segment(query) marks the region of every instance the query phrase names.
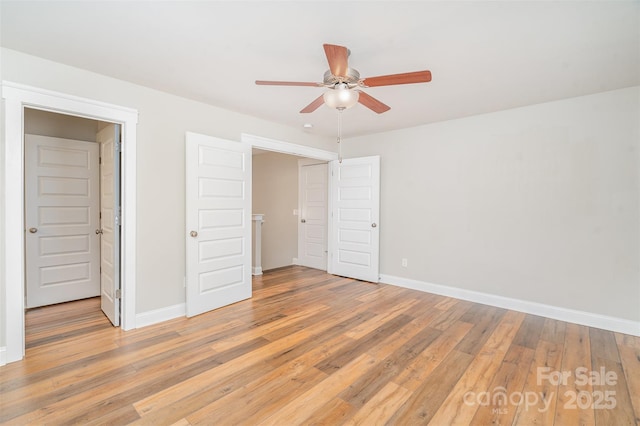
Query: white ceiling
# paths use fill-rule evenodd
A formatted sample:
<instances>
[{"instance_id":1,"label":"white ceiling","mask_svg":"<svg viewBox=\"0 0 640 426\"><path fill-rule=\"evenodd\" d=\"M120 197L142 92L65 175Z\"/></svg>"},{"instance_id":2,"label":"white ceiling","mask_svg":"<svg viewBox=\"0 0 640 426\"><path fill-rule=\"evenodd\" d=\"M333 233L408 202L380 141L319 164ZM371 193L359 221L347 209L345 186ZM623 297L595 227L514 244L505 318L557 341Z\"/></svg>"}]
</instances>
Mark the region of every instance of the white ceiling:
<instances>
[{"instance_id":1,"label":"white ceiling","mask_svg":"<svg viewBox=\"0 0 640 426\"><path fill-rule=\"evenodd\" d=\"M352 51L348 63L365 77L429 69L433 73L432 83L371 88L366 92L392 107L391 111L378 115L360 105L344 112L344 136L367 134L621 88L640 84L640 1L552 2L548 1L460 2L413 1L409 2L279 1L196 1L41 2L1 0L1 42L3 46L250 115L301 128L304 123L313 123L311 132L335 137L337 129L336 111L323 106L311 115L297 112L322 93L322 88L255 86L255 79L320 82L327 67L322 43L345 45Z\"/></svg>"}]
</instances>

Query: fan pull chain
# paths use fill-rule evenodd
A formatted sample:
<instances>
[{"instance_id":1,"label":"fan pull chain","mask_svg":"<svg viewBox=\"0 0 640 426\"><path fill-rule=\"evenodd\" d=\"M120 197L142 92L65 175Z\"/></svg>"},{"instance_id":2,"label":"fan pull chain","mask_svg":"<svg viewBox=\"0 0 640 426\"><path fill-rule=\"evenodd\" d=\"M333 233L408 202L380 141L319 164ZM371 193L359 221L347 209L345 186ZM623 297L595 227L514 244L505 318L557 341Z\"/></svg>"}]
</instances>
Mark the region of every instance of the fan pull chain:
<instances>
[{"instance_id":1,"label":"fan pull chain","mask_svg":"<svg viewBox=\"0 0 640 426\"><path fill-rule=\"evenodd\" d=\"M337 141L339 148L338 156L338 160L341 165L342 162L342 146L341 142L342 136L342 113L344 109L345 108L338 108L338 134Z\"/></svg>"}]
</instances>

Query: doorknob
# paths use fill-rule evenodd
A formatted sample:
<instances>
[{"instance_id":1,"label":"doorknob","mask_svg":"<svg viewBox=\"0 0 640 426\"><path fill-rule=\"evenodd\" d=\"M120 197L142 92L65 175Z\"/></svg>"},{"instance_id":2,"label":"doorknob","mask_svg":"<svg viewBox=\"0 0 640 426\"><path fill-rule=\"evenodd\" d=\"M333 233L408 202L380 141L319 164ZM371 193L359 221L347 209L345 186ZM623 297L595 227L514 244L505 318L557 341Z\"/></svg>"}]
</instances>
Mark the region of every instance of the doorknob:
<instances>
[{"instance_id":1,"label":"doorknob","mask_svg":"<svg viewBox=\"0 0 640 426\"><path fill-rule=\"evenodd\" d=\"M306 219L301 219L301 223L306 223Z\"/></svg>"},{"instance_id":2,"label":"doorknob","mask_svg":"<svg viewBox=\"0 0 640 426\"><path fill-rule=\"evenodd\" d=\"M35 233L39 230L38 229L34 227L30 227L32 228L29 228L29 232L31 233Z\"/></svg>"},{"instance_id":3,"label":"doorknob","mask_svg":"<svg viewBox=\"0 0 640 426\"><path fill-rule=\"evenodd\" d=\"M96 229L95 232L97 234L103 234L103 229Z\"/></svg>"},{"instance_id":4,"label":"doorknob","mask_svg":"<svg viewBox=\"0 0 640 426\"><path fill-rule=\"evenodd\" d=\"M376 223L372 223L371 226L372 228L376 228L377 226L377 224Z\"/></svg>"},{"instance_id":5,"label":"doorknob","mask_svg":"<svg viewBox=\"0 0 640 426\"><path fill-rule=\"evenodd\" d=\"M194 238L198 236L198 232L196 231L191 231L190 234L190 236Z\"/></svg>"}]
</instances>

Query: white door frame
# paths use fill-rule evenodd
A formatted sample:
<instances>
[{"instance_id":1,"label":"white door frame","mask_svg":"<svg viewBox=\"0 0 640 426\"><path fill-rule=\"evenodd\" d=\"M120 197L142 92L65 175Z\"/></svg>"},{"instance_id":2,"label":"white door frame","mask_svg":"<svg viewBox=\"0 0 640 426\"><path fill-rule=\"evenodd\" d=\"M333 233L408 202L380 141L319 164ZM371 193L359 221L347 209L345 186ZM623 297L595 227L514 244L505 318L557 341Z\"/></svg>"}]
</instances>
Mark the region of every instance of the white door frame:
<instances>
[{"instance_id":1,"label":"white door frame","mask_svg":"<svg viewBox=\"0 0 640 426\"><path fill-rule=\"evenodd\" d=\"M319 149L307 146L266 138L243 133L241 135L241 141L249 144L254 148L309 158L328 162L334 160L338 160L338 154L334 152Z\"/></svg>"},{"instance_id":2,"label":"white door frame","mask_svg":"<svg viewBox=\"0 0 640 426\"><path fill-rule=\"evenodd\" d=\"M6 341L4 356L0 347L0 365L22 359L25 351L24 297L25 276L24 233L24 113L25 107L97 120L122 124L123 139L121 194L122 215L121 266L122 310L122 329L127 330L135 328L136 262L136 129L138 118L137 110L10 82L2 81L2 97L4 101L4 122L5 126L4 141L4 221L2 229L4 233L4 255L1 261L5 291L4 304L4 334Z\"/></svg>"},{"instance_id":3,"label":"white door frame","mask_svg":"<svg viewBox=\"0 0 640 426\"><path fill-rule=\"evenodd\" d=\"M298 156L329 163L334 160L338 160L338 153L319 149L307 146L270 139L253 135L243 133L241 136L241 141L250 144L252 148L257 148L265 150ZM331 180L329 177L328 182L327 224L328 237L327 242L328 249L331 250L332 244L332 232L330 216L332 206L330 194L332 193ZM327 262L327 268L329 268L330 262ZM327 272L332 272L327 269Z\"/></svg>"}]
</instances>

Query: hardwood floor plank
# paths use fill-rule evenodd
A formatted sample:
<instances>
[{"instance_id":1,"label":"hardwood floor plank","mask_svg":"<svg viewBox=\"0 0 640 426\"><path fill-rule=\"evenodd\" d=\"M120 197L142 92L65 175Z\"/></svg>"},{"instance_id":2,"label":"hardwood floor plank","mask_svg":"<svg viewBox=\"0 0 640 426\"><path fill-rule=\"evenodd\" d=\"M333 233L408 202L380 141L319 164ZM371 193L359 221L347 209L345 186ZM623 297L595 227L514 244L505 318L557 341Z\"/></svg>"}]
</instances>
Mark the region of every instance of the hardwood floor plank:
<instances>
[{"instance_id":1,"label":"hardwood floor plank","mask_svg":"<svg viewBox=\"0 0 640 426\"><path fill-rule=\"evenodd\" d=\"M583 400L582 395L578 398L577 404L580 409L580 404L586 403L593 406L596 424L601 425L636 425L636 420L634 411L626 381L626 378L619 363L606 358L592 355L592 363L593 369L599 376L592 376L593 384L593 393Z\"/></svg>"},{"instance_id":2,"label":"hardwood floor plank","mask_svg":"<svg viewBox=\"0 0 640 426\"><path fill-rule=\"evenodd\" d=\"M353 341L350 345L344 348L340 351L317 365L315 367L329 374L341 368L357 356L365 352L376 344L378 341L383 340L394 333L400 328L411 321L411 317L401 314L391 319L386 323L370 332L361 338Z\"/></svg>"},{"instance_id":3,"label":"hardwood floor plank","mask_svg":"<svg viewBox=\"0 0 640 426\"><path fill-rule=\"evenodd\" d=\"M577 398L581 391L593 396L593 387L589 384L576 383L576 369L583 368L592 371L589 331L588 327L572 324L568 324L566 328L563 358L560 375L567 375L567 380L561 379L558 391L558 399L556 407L556 414L554 422L558 424L583 424L588 425L595 424L595 414L592 407L578 407Z\"/></svg>"},{"instance_id":4,"label":"hardwood floor plank","mask_svg":"<svg viewBox=\"0 0 640 426\"><path fill-rule=\"evenodd\" d=\"M431 419L450 393L473 359L471 355L454 349L433 371L411 395L406 401L389 419L388 424L409 425L419 425L428 424ZM441 425L442 423L433 422L435 426ZM445 424L451 424L448 420Z\"/></svg>"},{"instance_id":5,"label":"hardwood floor plank","mask_svg":"<svg viewBox=\"0 0 640 426\"><path fill-rule=\"evenodd\" d=\"M384 358L374 358L382 360L367 375L359 378L350 384L349 387L339 394L340 398L357 408L361 408L389 382L400 374L408 365L414 359L430 345L442 332L431 328L425 328L418 333L405 343L400 346L394 351Z\"/></svg>"},{"instance_id":6,"label":"hardwood floor plank","mask_svg":"<svg viewBox=\"0 0 640 426\"><path fill-rule=\"evenodd\" d=\"M0 388L4 398L15 401L14 403L0 412L0 421L12 418L33 410L33 406L44 406L80 393L87 392L104 382L112 380L114 376L132 373L133 369L125 360L134 358L133 351L146 349L150 352L157 349L148 347L155 345L160 345L175 336L175 333L169 333L137 343L66 364L60 365L51 369L41 371L23 378L0 384Z\"/></svg>"},{"instance_id":7,"label":"hardwood floor plank","mask_svg":"<svg viewBox=\"0 0 640 426\"><path fill-rule=\"evenodd\" d=\"M488 336L485 343L477 352L476 356L470 355L472 359L458 381L446 396L446 398L438 408L436 412L430 414L429 418L435 425L449 422L457 424L469 424L480 406L475 397L484 391L490 392L490 383L501 366L504 358L514 338L524 319L525 314L508 311L500 317L500 322L491 329L495 330ZM497 312L492 312L492 318ZM458 351L459 344L454 350Z\"/></svg>"},{"instance_id":8,"label":"hardwood floor plank","mask_svg":"<svg viewBox=\"0 0 640 426\"><path fill-rule=\"evenodd\" d=\"M472 324L461 322L456 322L439 336L420 354L393 380L396 384L413 391L420 387L426 378L442 362L464 337L472 327Z\"/></svg>"},{"instance_id":9,"label":"hardwood floor plank","mask_svg":"<svg viewBox=\"0 0 640 426\"><path fill-rule=\"evenodd\" d=\"M471 302L457 300L450 308L446 309L439 309L442 313L436 318L431 326L436 329L445 330L460 319L460 317L466 313L473 305ZM449 306L448 304L444 306Z\"/></svg>"},{"instance_id":10,"label":"hardwood floor plank","mask_svg":"<svg viewBox=\"0 0 640 426\"><path fill-rule=\"evenodd\" d=\"M358 339L373 331L385 323L403 313L413 306L414 306L419 302L413 298L402 302L397 305L391 307L386 313L378 315L365 323L346 332L344 335L353 339Z\"/></svg>"},{"instance_id":11,"label":"hardwood floor plank","mask_svg":"<svg viewBox=\"0 0 640 426\"><path fill-rule=\"evenodd\" d=\"M306 391L326 378L326 374L312 367L308 366L308 362L298 361L274 369L270 372L239 388L225 396L206 405L186 417L192 425L219 423L238 424L254 422L254 423L273 414L277 410L279 404L285 404L291 402L297 395ZM276 400L278 405L274 405L274 395L283 395Z\"/></svg>"},{"instance_id":12,"label":"hardwood floor plank","mask_svg":"<svg viewBox=\"0 0 640 426\"><path fill-rule=\"evenodd\" d=\"M36 412L17 418L19 424L24 424L38 419L38 423L72 423L71 419L88 414L98 417L104 414L108 414L114 407L130 405L139 400L211 368L214 362L212 358L214 354L207 348L201 348L190 353L188 357L175 362L175 352L171 351L172 359L161 361L144 369L136 370L132 375L114 376L113 381L94 388L90 394L78 394L64 399L43 407ZM131 385L132 381L136 385Z\"/></svg>"},{"instance_id":13,"label":"hardwood floor plank","mask_svg":"<svg viewBox=\"0 0 640 426\"><path fill-rule=\"evenodd\" d=\"M553 424L556 410L556 405L558 398L558 384L554 384L549 380L542 380L542 374L549 374L552 372L558 372L561 370L563 350L563 345L551 342L548 340L542 340L543 334L535 352L534 358L532 363L522 392L525 396L525 403L518 406L513 424L522 426L537 425L549 425Z\"/></svg>"},{"instance_id":14,"label":"hardwood floor plank","mask_svg":"<svg viewBox=\"0 0 640 426\"><path fill-rule=\"evenodd\" d=\"M310 415L308 419L301 423L302 425L317 426L327 426L331 425L344 424L347 419L350 418L355 409L349 404L338 397L336 397L327 402Z\"/></svg>"},{"instance_id":15,"label":"hardwood floor plank","mask_svg":"<svg viewBox=\"0 0 640 426\"><path fill-rule=\"evenodd\" d=\"M590 328L589 333L591 348L592 371L582 373L588 376L594 390L590 402L594 405L596 424L632 425L636 423L635 415L631 398L625 375L621 365L621 360L615 337L615 333L600 329Z\"/></svg>"},{"instance_id":16,"label":"hardwood floor plank","mask_svg":"<svg viewBox=\"0 0 640 426\"><path fill-rule=\"evenodd\" d=\"M518 332L514 338L513 344L532 349L536 348L545 324L545 318L528 314L525 318Z\"/></svg>"},{"instance_id":17,"label":"hardwood floor plank","mask_svg":"<svg viewBox=\"0 0 640 426\"><path fill-rule=\"evenodd\" d=\"M265 336L287 327L297 324L301 321L314 316L321 317L323 312L330 307L321 305L312 309L300 311L290 315L285 315L281 318L242 332L239 332L223 339L220 339L211 345L211 348L216 351L223 351L245 342L249 340L261 337L267 340L272 341L277 339L265 337Z\"/></svg>"},{"instance_id":18,"label":"hardwood floor plank","mask_svg":"<svg viewBox=\"0 0 640 426\"><path fill-rule=\"evenodd\" d=\"M636 424L640 424L640 337L638 337L616 333L616 340L624 373L634 412Z\"/></svg>"},{"instance_id":19,"label":"hardwood floor plank","mask_svg":"<svg viewBox=\"0 0 640 426\"><path fill-rule=\"evenodd\" d=\"M507 311L503 309L491 307L484 305L475 305L459 318L461 321L475 324L455 349L474 355L481 349Z\"/></svg>"},{"instance_id":20,"label":"hardwood floor plank","mask_svg":"<svg viewBox=\"0 0 640 426\"><path fill-rule=\"evenodd\" d=\"M488 392L491 397L491 403L480 405L471 421L471 424L512 424L519 407L524 406L528 401L522 392L531 363L534 357L534 349L512 343L500 366L488 388Z\"/></svg>"},{"instance_id":21,"label":"hardwood floor plank","mask_svg":"<svg viewBox=\"0 0 640 426\"><path fill-rule=\"evenodd\" d=\"M375 425L386 424L394 414L407 400L412 392L392 382L388 382L385 386L363 405L354 416L349 419L345 424L350 425Z\"/></svg>"},{"instance_id":22,"label":"hardwood floor plank","mask_svg":"<svg viewBox=\"0 0 640 426\"><path fill-rule=\"evenodd\" d=\"M597 425L640 424L640 338L388 285L366 283L295 265L271 271L253 279L253 298L191 318L179 318L127 332L111 326L102 313L97 298L29 310L26 314L27 359L0 368L0 423L11 425L124 424L167 425L323 425L360 424L364 425L471 424L562 425L573 424ZM504 394L542 395L548 406L510 403L507 412L464 399L470 394L494 394L504 388ZM576 383L580 368L616 375L611 383ZM595 408L585 403L596 399L601 391L615 397L616 407ZM548 375L570 373L565 383L552 382Z\"/></svg>"},{"instance_id":23,"label":"hardwood floor plank","mask_svg":"<svg viewBox=\"0 0 640 426\"><path fill-rule=\"evenodd\" d=\"M241 369L236 365L224 364L186 380L191 385L186 387L181 384L172 386L140 401L132 404L140 415L140 420L131 424L150 425L172 423L188 416L264 375L266 371L270 371L270 367L263 361L245 365ZM225 370L221 370L226 366L231 366ZM210 374L214 370L219 374Z\"/></svg>"},{"instance_id":24,"label":"hardwood floor plank","mask_svg":"<svg viewBox=\"0 0 640 426\"><path fill-rule=\"evenodd\" d=\"M355 311L353 315L342 321L332 325L320 333L312 335L301 341L292 348L278 352L266 361L275 366L279 366L286 362L293 360L311 351L315 351L319 348L322 348L324 356L320 358L318 362L324 361L336 351L353 344L353 339L347 338L343 335L345 331L366 321L375 315L370 312L361 312ZM301 330L308 327L302 327Z\"/></svg>"},{"instance_id":25,"label":"hardwood floor plank","mask_svg":"<svg viewBox=\"0 0 640 426\"><path fill-rule=\"evenodd\" d=\"M548 318L545 318L545 322L539 339L546 341L563 345L565 338L566 323L561 321Z\"/></svg>"},{"instance_id":26,"label":"hardwood floor plank","mask_svg":"<svg viewBox=\"0 0 640 426\"><path fill-rule=\"evenodd\" d=\"M338 395L348 384L365 374L379 362L374 359L366 353L362 353L337 371L330 375L324 380L275 412L275 413L262 421L258 424L265 425L279 426L285 424L300 424L308 419L310 415L327 402Z\"/></svg>"}]
</instances>

